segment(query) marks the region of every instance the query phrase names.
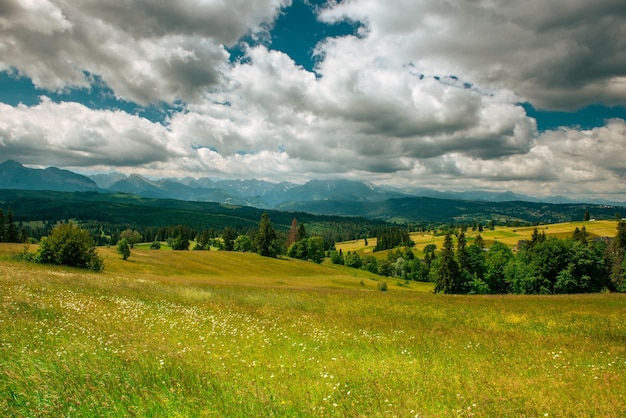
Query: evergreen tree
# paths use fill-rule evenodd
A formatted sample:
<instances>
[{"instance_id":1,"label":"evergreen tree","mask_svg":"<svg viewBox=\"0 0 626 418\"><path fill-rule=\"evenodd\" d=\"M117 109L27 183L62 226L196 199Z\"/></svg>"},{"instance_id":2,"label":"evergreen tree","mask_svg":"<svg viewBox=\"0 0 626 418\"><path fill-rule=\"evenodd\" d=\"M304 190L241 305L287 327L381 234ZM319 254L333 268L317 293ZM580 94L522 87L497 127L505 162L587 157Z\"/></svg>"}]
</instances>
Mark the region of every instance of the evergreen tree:
<instances>
[{"instance_id":1,"label":"evergreen tree","mask_svg":"<svg viewBox=\"0 0 626 418\"><path fill-rule=\"evenodd\" d=\"M299 241L307 238L308 236L304 224L300 224L298 227L297 234L297 240L295 241Z\"/></svg>"},{"instance_id":2,"label":"evergreen tree","mask_svg":"<svg viewBox=\"0 0 626 418\"><path fill-rule=\"evenodd\" d=\"M234 247L234 242L237 237L237 233L231 228L229 227L225 227L223 231L222 236L223 244L222 249L226 251L233 251Z\"/></svg>"},{"instance_id":3,"label":"evergreen tree","mask_svg":"<svg viewBox=\"0 0 626 418\"><path fill-rule=\"evenodd\" d=\"M277 235L271 224L271 221L267 212L264 212L259 223L259 228L257 234L255 235L254 242L256 248L259 255L269 257L275 257L277 254L276 243Z\"/></svg>"},{"instance_id":4,"label":"evergreen tree","mask_svg":"<svg viewBox=\"0 0 626 418\"><path fill-rule=\"evenodd\" d=\"M195 236L196 244L194 248L196 250L206 250L210 249L209 247L211 240L211 235L208 229L203 229Z\"/></svg>"},{"instance_id":5,"label":"evergreen tree","mask_svg":"<svg viewBox=\"0 0 626 418\"><path fill-rule=\"evenodd\" d=\"M585 226L583 226L581 230L577 227L576 227L572 237L574 241L577 241L582 243L583 244L588 244L588 241L589 235L587 231Z\"/></svg>"},{"instance_id":6,"label":"evergreen tree","mask_svg":"<svg viewBox=\"0 0 626 418\"><path fill-rule=\"evenodd\" d=\"M535 227L531 236L531 239L529 244L529 248L533 249L532 248L546 240L545 231L544 231L540 234L538 231L537 227Z\"/></svg>"},{"instance_id":7,"label":"evergreen tree","mask_svg":"<svg viewBox=\"0 0 626 418\"><path fill-rule=\"evenodd\" d=\"M605 263L609 276L611 289L622 292L626 292L626 221L620 221L617 226L617 230L615 238L611 244L606 248Z\"/></svg>"},{"instance_id":8,"label":"evergreen tree","mask_svg":"<svg viewBox=\"0 0 626 418\"><path fill-rule=\"evenodd\" d=\"M6 225L6 242L19 242L19 234L16 226L14 222L14 217L13 213L11 209L9 209L8 214Z\"/></svg>"},{"instance_id":9,"label":"evergreen tree","mask_svg":"<svg viewBox=\"0 0 626 418\"><path fill-rule=\"evenodd\" d=\"M438 263L435 273L436 282L435 289L436 293L459 293L459 285L457 282L459 275L459 267L454 256L454 245L450 233L445 234L443 248L437 259Z\"/></svg>"},{"instance_id":10,"label":"evergreen tree","mask_svg":"<svg viewBox=\"0 0 626 418\"><path fill-rule=\"evenodd\" d=\"M618 248L626 249L626 221L620 221L617 225L617 230L615 238L615 242Z\"/></svg>"},{"instance_id":11,"label":"evergreen tree","mask_svg":"<svg viewBox=\"0 0 626 418\"><path fill-rule=\"evenodd\" d=\"M170 237L169 242L169 244L173 251L174 250L187 251L189 248L190 244L189 240L185 237L181 235L176 236L178 237L171 239Z\"/></svg>"},{"instance_id":12,"label":"evergreen tree","mask_svg":"<svg viewBox=\"0 0 626 418\"><path fill-rule=\"evenodd\" d=\"M485 244L484 240L480 234L475 238L474 242L474 246L475 245L481 249L481 250L485 248Z\"/></svg>"},{"instance_id":13,"label":"evergreen tree","mask_svg":"<svg viewBox=\"0 0 626 418\"><path fill-rule=\"evenodd\" d=\"M468 263L467 244L464 232L461 232L458 237L457 242L457 260L460 270L468 270Z\"/></svg>"},{"instance_id":14,"label":"evergreen tree","mask_svg":"<svg viewBox=\"0 0 626 418\"><path fill-rule=\"evenodd\" d=\"M0 209L0 242L4 242L5 240L5 232L6 234L5 221L4 213L1 207Z\"/></svg>"}]
</instances>

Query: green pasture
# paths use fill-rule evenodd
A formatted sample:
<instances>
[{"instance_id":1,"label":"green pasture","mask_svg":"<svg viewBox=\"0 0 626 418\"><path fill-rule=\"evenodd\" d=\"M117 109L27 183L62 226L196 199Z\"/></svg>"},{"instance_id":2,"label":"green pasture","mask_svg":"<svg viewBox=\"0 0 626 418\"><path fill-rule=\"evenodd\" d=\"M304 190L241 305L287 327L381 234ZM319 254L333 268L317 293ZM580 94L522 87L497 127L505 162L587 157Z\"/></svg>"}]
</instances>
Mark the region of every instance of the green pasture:
<instances>
[{"instance_id":1,"label":"green pasture","mask_svg":"<svg viewBox=\"0 0 626 418\"><path fill-rule=\"evenodd\" d=\"M615 237L617 221L600 220L602 221L591 221L569 222L556 224L540 225L536 227L539 233L544 233L548 236L553 236L562 239L572 236L576 228L582 229L584 225L591 239L598 237ZM536 226L524 227L498 227L493 230L485 229L481 232L468 229L465 234L469 246L479 233L484 240L486 245L490 246L493 242L498 241L514 248L520 240L530 240ZM426 245L435 244L438 250L442 248L444 235L435 235L431 233L414 232L410 234L412 239L415 243L414 251L419 257L423 257L423 250ZM342 242L336 245L337 250L341 249L344 253L349 251L364 254L371 254L376 244L376 238L368 238L367 247L364 239ZM386 257L387 250L373 254L378 257Z\"/></svg>"},{"instance_id":2,"label":"green pasture","mask_svg":"<svg viewBox=\"0 0 626 418\"><path fill-rule=\"evenodd\" d=\"M111 248L98 250L105 256L105 271L98 273L13 261L9 255L22 247L3 243L0 247L0 408L4 417L71 417L116 416L187 417L315 416L332 417L431 417L558 416L563 417L626 416L626 295L600 294L565 296L453 296L433 294L431 284L403 286L388 278L388 292L377 291L381 278L359 270L287 259L266 259L255 254L196 251L181 252L135 249L126 262Z\"/></svg>"}]
</instances>

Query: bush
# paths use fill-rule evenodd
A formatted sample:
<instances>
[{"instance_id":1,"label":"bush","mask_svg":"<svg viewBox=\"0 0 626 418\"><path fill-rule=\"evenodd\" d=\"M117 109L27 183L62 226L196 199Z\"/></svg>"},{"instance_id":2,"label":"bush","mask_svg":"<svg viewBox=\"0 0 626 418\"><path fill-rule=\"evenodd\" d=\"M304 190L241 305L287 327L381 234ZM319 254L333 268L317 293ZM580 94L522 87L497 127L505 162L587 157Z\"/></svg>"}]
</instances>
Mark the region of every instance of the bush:
<instances>
[{"instance_id":1,"label":"bush","mask_svg":"<svg viewBox=\"0 0 626 418\"><path fill-rule=\"evenodd\" d=\"M123 260L127 260L129 257L131 253L131 246L128 241L124 238L122 238L117 244L116 249L118 253L122 256Z\"/></svg>"},{"instance_id":2,"label":"bush","mask_svg":"<svg viewBox=\"0 0 626 418\"><path fill-rule=\"evenodd\" d=\"M185 251L189 250L190 243L189 240L184 238L179 235L175 238L171 239L168 239L168 244L171 248L173 250L181 251Z\"/></svg>"},{"instance_id":3,"label":"bush","mask_svg":"<svg viewBox=\"0 0 626 418\"><path fill-rule=\"evenodd\" d=\"M344 265L344 258L342 254L334 250L330 252L330 255L331 261L333 264Z\"/></svg>"},{"instance_id":4,"label":"bush","mask_svg":"<svg viewBox=\"0 0 626 418\"><path fill-rule=\"evenodd\" d=\"M104 259L96 254L95 244L87 231L79 228L70 223L60 225L54 228L48 237L42 238L39 248L31 260L44 264L55 264L88 269L95 271L102 271L104 267Z\"/></svg>"}]
</instances>

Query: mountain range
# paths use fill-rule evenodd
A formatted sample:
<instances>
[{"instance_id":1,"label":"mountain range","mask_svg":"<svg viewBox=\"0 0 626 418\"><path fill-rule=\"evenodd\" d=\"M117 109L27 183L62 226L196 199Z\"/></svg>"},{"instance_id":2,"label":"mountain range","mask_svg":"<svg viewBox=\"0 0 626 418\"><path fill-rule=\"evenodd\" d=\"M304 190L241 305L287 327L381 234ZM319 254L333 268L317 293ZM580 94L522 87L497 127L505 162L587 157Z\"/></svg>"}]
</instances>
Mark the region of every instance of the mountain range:
<instances>
[{"instance_id":1,"label":"mountain range","mask_svg":"<svg viewBox=\"0 0 626 418\"><path fill-rule=\"evenodd\" d=\"M415 197L423 197L447 200L489 202L527 202L561 204L577 203L569 199L560 196L544 199L508 192L468 191L464 192L438 191L425 188L414 190L410 193L389 187L383 187L361 182L344 180L311 180L303 185L286 182L276 183L259 180L214 180L207 178L160 179L152 180L136 174L126 175L118 173L100 174L87 176L53 167L44 169L28 168L15 161L8 160L0 164L0 189L44 190L77 192L92 191L107 193L125 193L150 198L211 202L268 209L296 211L324 214L353 215L377 211L374 207L385 208L384 202L395 199L405 199ZM624 206L622 202L590 201L585 203Z\"/></svg>"}]
</instances>

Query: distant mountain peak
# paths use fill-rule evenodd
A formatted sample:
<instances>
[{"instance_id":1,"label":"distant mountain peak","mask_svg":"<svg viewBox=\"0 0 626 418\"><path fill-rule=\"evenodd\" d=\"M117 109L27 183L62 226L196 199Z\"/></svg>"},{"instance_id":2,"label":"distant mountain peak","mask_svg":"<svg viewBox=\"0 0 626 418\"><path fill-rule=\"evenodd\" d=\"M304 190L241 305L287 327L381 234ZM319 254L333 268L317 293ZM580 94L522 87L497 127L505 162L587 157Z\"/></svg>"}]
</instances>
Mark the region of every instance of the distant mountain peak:
<instances>
[{"instance_id":1,"label":"distant mountain peak","mask_svg":"<svg viewBox=\"0 0 626 418\"><path fill-rule=\"evenodd\" d=\"M93 191L98 190L97 184L92 180L85 176L70 171L52 167L41 169L28 168L13 160L7 160L0 164L0 188L7 189L40 190L63 191Z\"/></svg>"}]
</instances>

